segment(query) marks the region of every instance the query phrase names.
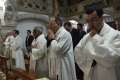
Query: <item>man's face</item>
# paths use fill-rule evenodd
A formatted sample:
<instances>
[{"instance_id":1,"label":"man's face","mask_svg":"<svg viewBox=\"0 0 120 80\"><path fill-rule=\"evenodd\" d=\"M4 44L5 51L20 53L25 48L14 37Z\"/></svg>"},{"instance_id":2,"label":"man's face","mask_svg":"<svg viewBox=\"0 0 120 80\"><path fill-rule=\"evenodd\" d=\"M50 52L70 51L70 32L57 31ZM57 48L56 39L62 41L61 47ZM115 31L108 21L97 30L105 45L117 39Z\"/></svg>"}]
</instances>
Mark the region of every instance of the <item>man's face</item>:
<instances>
[{"instance_id":1,"label":"man's face","mask_svg":"<svg viewBox=\"0 0 120 80\"><path fill-rule=\"evenodd\" d=\"M81 31L82 29L83 28L79 25L77 25L77 30Z\"/></svg>"},{"instance_id":2,"label":"man's face","mask_svg":"<svg viewBox=\"0 0 120 80\"><path fill-rule=\"evenodd\" d=\"M48 25L48 29L50 29L55 33L58 27L58 24L53 20L51 21L50 21Z\"/></svg>"},{"instance_id":3,"label":"man's face","mask_svg":"<svg viewBox=\"0 0 120 80\"><path fill-rule=\"evenodd\" d=\"M86 20L90 29L94 29L99 31L101 29L102 25L102 17L97 16L97 14L95 10L94 12L86 16Z\"/></svg>"}]
</instances>

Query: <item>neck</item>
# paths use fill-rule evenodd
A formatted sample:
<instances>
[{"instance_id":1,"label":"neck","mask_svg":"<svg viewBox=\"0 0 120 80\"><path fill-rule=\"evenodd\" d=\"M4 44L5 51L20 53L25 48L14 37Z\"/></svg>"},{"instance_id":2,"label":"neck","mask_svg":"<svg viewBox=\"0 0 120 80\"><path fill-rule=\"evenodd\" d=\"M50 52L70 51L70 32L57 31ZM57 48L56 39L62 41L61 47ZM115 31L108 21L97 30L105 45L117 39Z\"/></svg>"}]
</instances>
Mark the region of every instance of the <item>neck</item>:
<instances>
[{"instance_id":1,"label":"neck","mask_svg":"<svg viewBox=\"0 0 120 80\"><path fill-rule=\"evenodd\" d=\"M100 27L97 32L99 34L101 31L104 25L103 22L100 26Z\"/></svg>"}]
</instances>

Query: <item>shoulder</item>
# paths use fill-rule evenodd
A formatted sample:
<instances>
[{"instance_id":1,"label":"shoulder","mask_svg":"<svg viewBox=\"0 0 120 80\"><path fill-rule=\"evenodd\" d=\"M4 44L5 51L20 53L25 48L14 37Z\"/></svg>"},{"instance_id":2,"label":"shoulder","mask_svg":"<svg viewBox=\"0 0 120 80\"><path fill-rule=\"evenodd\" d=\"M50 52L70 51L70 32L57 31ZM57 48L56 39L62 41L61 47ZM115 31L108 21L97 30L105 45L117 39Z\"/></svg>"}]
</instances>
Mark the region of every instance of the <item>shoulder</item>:
<instances>
[{"instance_id":1,"label":"shoulder","mask_svg":"<svg viewBox=\"0 0 120 80\"><path fill-rule=\"evenodd\" d=\"M38 42L42 42L46 43L47 41L44 34L41 34L37 39Z\"/></svg>"},{"instance_id":2,"label":"shoulder","mask_svg":"<svg viewBox=\"0 0 120 80\"><path fill-rule=\"evenodd\" d=\"M91 38L89 33L87 34L81 39L76 47L80 47L85 46L87 41Z\"/></svg>"},{"instance_id":3,"label":"shoulder","mask_svg":"<svg viewBox=\"0 0 120 80\"><path fill-rule=\"evenodd\" d=\"M114 29L110 26L107 24L106 25L108 29L107 32L109 32L105 34L110 37L107 38L110 39L111 39L111 40L116 38L116 36L120 36L120 32Z\"/></svg>"},{"instance_id":4,"label":"shoulder","mask_svg":"<svg viewBox=\"0 0 120 80\"><path fill-rule=\"evenodd\" d=\"M70 32L69 32L64 29L63 28L62 34L64 38L71 38L71 36Z\"/></svg>"},{"instance_id":5,"label":"shoulder","mask_svg":"<svg viewBox=\"0 0 120 80\"><path fill-rule=\"evenodd\" d=\"M22 39L19 35L14 38L16 39Z\"/></svg>"}]
</instances>

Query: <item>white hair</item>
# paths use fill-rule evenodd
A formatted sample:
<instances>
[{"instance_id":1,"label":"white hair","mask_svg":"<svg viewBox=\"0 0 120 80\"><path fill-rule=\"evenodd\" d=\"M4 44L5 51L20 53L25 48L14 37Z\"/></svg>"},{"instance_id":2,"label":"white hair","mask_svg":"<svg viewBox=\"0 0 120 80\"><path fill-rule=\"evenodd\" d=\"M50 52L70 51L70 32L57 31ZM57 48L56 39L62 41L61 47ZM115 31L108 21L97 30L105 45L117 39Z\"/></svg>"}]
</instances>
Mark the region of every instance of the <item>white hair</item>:
<instances>
[{"instance_id":1,"label":"white hair","mask_svg":"<svg viewBox=\"0 0 120 80\"><path fill-rule=\"evenodd\" d=\"M37 26L33 29L36 31L43 33L43 27L39 26Z\"/></svg>"}]
</instances>

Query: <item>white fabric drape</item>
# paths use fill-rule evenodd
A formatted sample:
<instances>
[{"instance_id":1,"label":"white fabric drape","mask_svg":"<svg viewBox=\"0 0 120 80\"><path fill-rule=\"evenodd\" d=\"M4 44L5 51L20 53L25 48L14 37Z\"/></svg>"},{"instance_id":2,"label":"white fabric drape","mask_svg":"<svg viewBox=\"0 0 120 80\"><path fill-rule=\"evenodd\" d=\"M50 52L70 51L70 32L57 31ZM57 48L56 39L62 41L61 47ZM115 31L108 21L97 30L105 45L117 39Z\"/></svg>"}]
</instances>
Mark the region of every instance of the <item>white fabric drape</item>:
<instances>
[{"instance_id":1,"label":"white fabric drape","mask_svg":"<svg viewBox=\"0 0 120 80\"><path fill-rule=\"evenodd\" d=\"M56 35L55 40L52 41L51 44L50 48L48 62L49 60L49 72L50 70L49 74L50 78L52 77L56 78L57 76L58 80L76 80L75 66L74 57L73 50L72 39L70 33L66 31L62 26L57 32L55 35L55 37Z\"/></svg>"},{"instance_id":2,"label":"white fabric drape","mask_svg":"<svg viewBox=\"0 0 120 80\"><path fill-rule=\"evenodd\" d=\"M25 64L24 55L22 49L22 39L19 35L15 37L15 41L13 45L12 45L14 49L16 57L15 55L15 58L16 68L20 68L24 70L25 70Z\"/></svg>"},{"instance_id":3,"label":"white fabric drape","mask_svg":"<svg viewBox=\"0 0 120 80\"><path fill-rule=\"evenodd\" d=\"M84 79L87 80L120 80L120 76L119 78L120 72L120 61L119 63L120 57L120 36L119 32L111 28L106 24L104 22L104 25L100 33L101 34L96 34L96 35L92 37L91 38L89 34L88 34L80 41L75 50L75 58L79 66L84 72ZM91 68L92 62L94 59L97 63L95 67L93 68Z\"/></svg>"},{"instance_id":4,"label":"white fabric drape","mask_svg":"<svg viewBox=\"0 0 120 80\"><path fill-rule=\"evenodd\" d=\"M37 47L32 48L32 52L30 58L30 70L31 70L37 73L38 75L39 77L39 75L42 76L43 74L43 76L48 74L48 69L47 54L47 42L45 38L44 34L40 34L42 35L38 36L38 38L34 40L33 40L32 44L34 47L34 45Z\"/></svg>"}]
</instances>

